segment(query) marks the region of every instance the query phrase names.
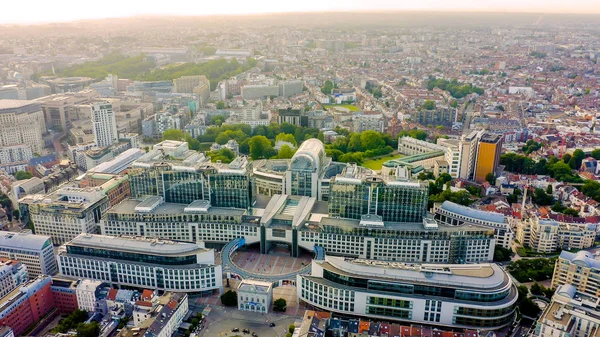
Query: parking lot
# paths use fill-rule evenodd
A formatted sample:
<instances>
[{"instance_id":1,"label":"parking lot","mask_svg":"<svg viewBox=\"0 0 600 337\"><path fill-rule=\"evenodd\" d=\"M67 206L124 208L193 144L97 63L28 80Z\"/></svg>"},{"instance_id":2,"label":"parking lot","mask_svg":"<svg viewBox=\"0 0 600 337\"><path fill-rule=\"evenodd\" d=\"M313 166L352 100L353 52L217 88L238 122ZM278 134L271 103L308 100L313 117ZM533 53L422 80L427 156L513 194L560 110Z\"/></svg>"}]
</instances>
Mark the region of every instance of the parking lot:
<instances>
[{"instance_id":1,"label":"parking lot","mask_svg":"<svg viewBox=\"0 0 600 337\"><path fill-rule=\"evenodd\" d=\"M251 335L242 333L244 329L248 329L250 333L254 332L260 337L283 337L287 332L288 326L296 321L296 317L271 313L267 314L240 311L232 308L216 307L212 307L210 313L205 319L205 327L201 332L199 336L204 337L246 336L251 337ZM232 332L233 328L238 328L240 332ZM271 322L275 323L275 327L268 326Z\"/></svg>"}]
</instances>

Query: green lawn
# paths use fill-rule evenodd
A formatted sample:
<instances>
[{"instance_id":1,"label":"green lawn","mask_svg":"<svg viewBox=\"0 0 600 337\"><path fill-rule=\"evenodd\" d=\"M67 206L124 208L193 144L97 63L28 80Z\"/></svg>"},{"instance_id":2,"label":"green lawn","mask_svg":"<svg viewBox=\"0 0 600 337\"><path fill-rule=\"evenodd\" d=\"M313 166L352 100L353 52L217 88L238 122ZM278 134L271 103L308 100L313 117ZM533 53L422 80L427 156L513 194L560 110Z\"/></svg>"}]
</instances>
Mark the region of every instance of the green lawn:
<instances>
[{"instance_id":1,"label":"green lawn","mask_svg":"<svg viewBox=\"0 0 600 337\"><path fill-rule=\"evenodd\" d=\"M351 111L359 111L361 110L357 107L353 105L347 104L329 104L327 105L323 105L324 108L327 109L335 107L341 107L349 109Z\"/></svg>"},{"instance_id":2,"label":"green lawn","mask_svg":"<svg viewBox=\"0 0 600 337\"><path fill-rule=\"evenodd\" d=\"M362 165L363 166L373 170L381 170L382 166L385 162L393 159L397 159L403 157L403 155L399 154L394 154L396 155L391 155L376 159L372 160L365 160Z\"/></svg>"}]
</instances>

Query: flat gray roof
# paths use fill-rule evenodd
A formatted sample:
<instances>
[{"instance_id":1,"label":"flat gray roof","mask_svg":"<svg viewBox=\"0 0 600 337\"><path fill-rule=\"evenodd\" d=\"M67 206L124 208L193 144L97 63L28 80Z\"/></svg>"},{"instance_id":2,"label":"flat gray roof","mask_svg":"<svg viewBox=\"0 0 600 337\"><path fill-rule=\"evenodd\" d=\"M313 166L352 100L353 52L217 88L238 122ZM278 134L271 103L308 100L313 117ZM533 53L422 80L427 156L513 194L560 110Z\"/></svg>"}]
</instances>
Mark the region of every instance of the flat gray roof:
<instances>
[{"instance_id":1,"label":"flat gray roof","mask_svg":"<svg viewBox=\"0 0 600 337\"><path fill-rule=\"evenodd\" d=\"M443 201L441 208L447 211L451 212L468 217L475 218L481 220L498 223L505 223L505 217L503 214L491 212L475 209L448 201Z\"/></svg>"},{"instance_id":2,"label":"flat gray roof","mask_svg":"<svg viewBox=\"0 0 600 337\"><path fill-rule=\"evenodd\" d=\"M188 255L209 251L208 249L203 248L197 244L192 243L153 239L149 239L140 237L120 237L89 234L81 234L73 239L68 245L88 247L117 251L123 251L151 255L169 256Z\"/></svg>"},{"instance_id":3,"label":"flat gray roof","mask_svg":"<svg viewBox=\"0 0 600 337\"><path fill-rule=\"evenodd\" d=\"M46 246L48 241L52 242L51 241L49 236L30 234L32 233L19 233L4 231L0 231L0 251L3 248L21 249L25 250L40 251Z\"/></svg>"},{"instance_id":4,"label":"flat gray roof","mask_svg":"<svg viewBox=\"0 0 600 337\"><path fill-rule=\"evenodd\" d=\"M351 259L340 257L326 256L324 262L318 262L323 268L350 276L354 276L372 279L378 279L399 282L444 285L481 290L493 290L507 286L507 274L495 264L416 264L357 259Z\"/></svg>"},{"instance_id":5,"label":"flat gray roof","mask_svg":"<svg viewBox=\"0 0 600 337\"><path fill-rule=\"evenodd\" d=\"M32 111L40 110L40 103L36 102L37 101L19 100L14 100L7 99L3 100L0 100L0 113L6 112L10 112L9 111L5 111L3 110L21 109L27 107L31 108Z\"/></svg>"},{"instance_id":6,"label":"flat gray roof","mask_svg":"<svg viewBox=\"0 0 600 337\"><path fill-rule=\"evenodd\" d=\"M422 222L384 222L384 227L374 227L360 226L360 220L340 218L334 218L326 216L321 219L320 224L325 225L344 227L347 227L362 228L360 227L387 230L395 230L418 231L422 231L426 230ZM435 229L429 229L427 230L438 232L476 231L486 231L490 230L489 228L476 226L470 226L467 225L463 226L440 226Z\"/></svg>"},{"instance_id":7,"label":"flat gray roof","mask_svg":"<svg viewBox=\"0 0 600 337\"><path fill-rule=\"evenodd\" d=\"M159 205L152 211L146 214L174 214L178 215L189 214L184 212L185 208L188 207L188 204L163 203ZM132 199L127 199L112 207L108 212L116 214L136 214L135 207L143 203L143 201ZM243 209L230 208L210 207L206 214L223 215L243 215L246 211Z\"/></svg>"}]
</instances>

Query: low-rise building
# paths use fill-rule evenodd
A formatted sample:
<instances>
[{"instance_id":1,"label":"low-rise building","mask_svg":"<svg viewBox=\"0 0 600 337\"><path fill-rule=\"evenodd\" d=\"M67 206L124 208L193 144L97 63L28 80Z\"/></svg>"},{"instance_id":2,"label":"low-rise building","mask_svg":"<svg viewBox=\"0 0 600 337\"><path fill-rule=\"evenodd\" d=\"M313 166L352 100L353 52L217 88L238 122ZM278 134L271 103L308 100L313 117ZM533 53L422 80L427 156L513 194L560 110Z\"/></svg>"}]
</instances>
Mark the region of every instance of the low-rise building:
<instances>
[{"instance_id":1,"label":"low-rise building","mask_svg":"<svg viewBox=\"0 0 600 337\"><path fill-rule=\"evenodd\" d=\"M77 284L76 289L76 294L78 306L79 309L92 313L96 311L97 303L101 291L103 287L103 282L97 280L83 279Z\"/></svg>"},{"instance_id":2,"label":"low-rise building","mask_svg":"<svg viewBox=\"0 0 600 337\"><path fill-rule=\"evenodd\" d=\"M139 324L130 329L128 328L123 329L117 336L122 337L147 336L148 337L170 337L179 327L189 310L188 295L184 293L167 293L159 298L158 304L150 307L151 309L147 312L145 307L141 309L143 314L148 316L144 320L138 319ZM141 308L138 304L134 310L134 317L136 317L136 311Z\"/></svg>"},{"instance_id":3,"label":"low-rise building","mask_svg":"<svg viewBox=\"0 0 600 337\"><path fill-rule=\"evenodd\" d=\"M272 292L273 284L269 282L254 280L242 280L237 288L238 308L243 311L251 311L255 312L268 313L273 300L273 294Z\"/></svg>"},{"instance_id":4,"label":"low-rise building","mask_svg":"<svg viewBox=\"0 0 600 337\"><path fill-rule=\"evenodd\" d=\"M54 277L52 279L51 289L54 299L56 307L60 313L64 314L68 314L74 311L79 308L77 298L77 287L81 280L71 280Z\"/></svg>"}]
</instances>

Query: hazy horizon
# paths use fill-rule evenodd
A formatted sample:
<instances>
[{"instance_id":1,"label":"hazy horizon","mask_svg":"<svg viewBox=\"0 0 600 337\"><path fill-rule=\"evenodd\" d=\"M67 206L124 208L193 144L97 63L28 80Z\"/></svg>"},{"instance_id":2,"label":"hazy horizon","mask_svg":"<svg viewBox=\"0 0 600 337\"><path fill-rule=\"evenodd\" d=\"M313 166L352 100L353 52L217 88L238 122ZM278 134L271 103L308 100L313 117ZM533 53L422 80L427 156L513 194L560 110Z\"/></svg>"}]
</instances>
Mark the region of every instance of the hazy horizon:
<instances>
[{"instance_id":1,"label":"hazy horizon","mask_svg":"<svg viewBox=\"0 0 600 337\"><path fill-rule=\"evenodd\" d=\"M0 24L26 24L57 23L99 19L122 18L145 16L213 16L324 12L363 12L396 11L452 12L544 13L555 14L600 14L600 1L596 0L531 0L527 1L511 0L456 0L451 2L436 0L422 0L416 4L401 0L382 0L374 2L367 0L305 0L300 3L288 3L270 0L259 0L252 2L244 0L231 0L225 3L216 2L202 3L185 0L173 0L169 2L151 3L147 1L133 0L120 1L114 0L106 0L98 7L72 0L56 0L52 2L33 0L28 2L11 2L3 5L3 10L0 14Z\"/></svg>"}]
</instances>

